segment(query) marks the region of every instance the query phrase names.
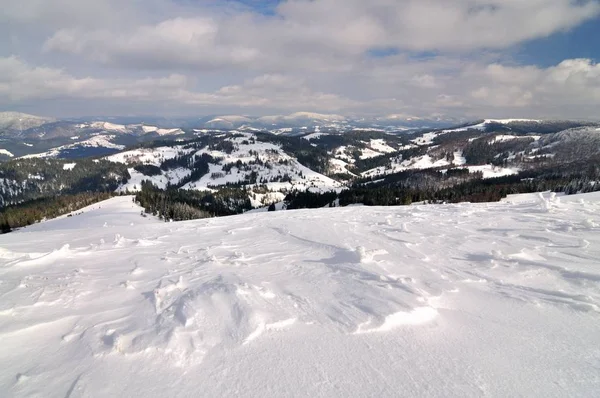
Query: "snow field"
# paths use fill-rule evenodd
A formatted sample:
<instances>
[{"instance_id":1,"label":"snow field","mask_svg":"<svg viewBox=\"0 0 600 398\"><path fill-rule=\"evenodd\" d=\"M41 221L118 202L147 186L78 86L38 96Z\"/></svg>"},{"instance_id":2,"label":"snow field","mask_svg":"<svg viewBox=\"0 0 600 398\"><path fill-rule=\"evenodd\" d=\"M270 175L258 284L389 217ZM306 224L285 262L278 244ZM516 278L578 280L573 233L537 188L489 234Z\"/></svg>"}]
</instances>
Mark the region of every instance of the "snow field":
<instances>
[{"instance_id":1,"label":"snow field","mask_svg":"<svg viewBox=\"0 0 600 398\"><path fill-rule=\"evenodd\" d=\"M40 223L0 238L0 389L10 396L196 396L300 396L591 396L597 392L599 347L598 319L600 312L600 193L561 197L549 194L513 196L501 203L383 208L360 207L262 213L169 224L142 217L130 197L118 197L86 209L82 215Z\"/></svg>"}]
</instances>

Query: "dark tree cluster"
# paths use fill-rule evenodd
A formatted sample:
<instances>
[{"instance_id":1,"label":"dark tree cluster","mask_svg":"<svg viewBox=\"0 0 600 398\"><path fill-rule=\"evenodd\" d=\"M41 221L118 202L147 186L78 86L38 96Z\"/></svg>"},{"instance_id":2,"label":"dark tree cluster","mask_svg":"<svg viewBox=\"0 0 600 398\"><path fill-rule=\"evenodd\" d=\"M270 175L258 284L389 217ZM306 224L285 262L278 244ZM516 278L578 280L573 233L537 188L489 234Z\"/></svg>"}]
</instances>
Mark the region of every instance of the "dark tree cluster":
<instances>
[{"instance_id":1,"label":"dark tree cluster","mask_svg":"<svg viewBox=\"0 0 600 398\"><path fill-rule=\"evenodd\" d=\"M308 191L294 191L285 196L284 200L287 210L311 208L320 208L332 205L337 198L337 193L335 192L316 193Z\"/></svg>"},{"instance_id":2,"label":"dark tree cluster","mask_svg":"<svg viewBox=\"0 0 600 398\"><path fill-rule=\"evenodd\" d=\"M24 227L30 225L47 218L54 218L77 210L103 200L110 198L114 194L108 193L94 192L96 193L83 193L50 197L29 201L22 204L6 207L0 211L0 232L3 233L9 232L16 228Z\"/></svg>"},{"instance_id":3,"label":"dark tree cluster","mask_svg":"<svg viewBox=\"0 0 600 398\"><path fill-rule=\"evenodd\" d=\"M166 220L181 221L201 218L239 214L252 208L248 191L232 188L224 188L214 193L175 189L161 190L148 181L143 181L141 191L136 194L135 201L144 207L146 213L152 214Z\"/></svg>"},{"instance_id":4,"label":"dark tree cluster","mask_svg":"<svg viewBox=\"0 0 600 398\"><path fill-rule=\"evenodd\" d=\"M134 170L138 171L146 176L154 176L161 175L162 171L160 167L154 165L148 164L142 164L134 166Z\"/></svg>"},{"instance_id":5,"label":"dark tree cluster","mask_svg":"<svg viewBox=\"0 0 600 398\"><path fill-rule=\"evenodd\" d=\"M126 165L112 162L106 160L86 159L77 160L73 168L64 166L70 161L54 159L46 159L32 158L12 160L8 162L0 163L0 208L33 200L47 198L63 194L74 194L88 192L113 192L130 178Z\"/></svg>"},{"instance_id":6,"label":"dark tree cluster","mask_svg":"<svg viewBox=\"0 0 600 398\"><path fill-rule=\"evenodd\" d=\"M511 153L526 152L530 151L530 145L534 140L530 138L517 139L501 142L490 142L490 138L484 137L471 142L463 149L463 155L468 165L474 165L491 164L500 166L505 164L508 157Z\"/></svg>"},{"instance_id":7,"label":"dark tree cluster","mask_svg":"<svg viewBox=\"0 0 600 398\"><path fill-rule=\"evenodd\" d=\"M600 158L593 159L563 165L559 168L549 166L544 168L527 170L515 175L483 180L481 174L468 173L463 169L455 169L446 174L432 170L408 171L389 176L380 181L368 183L361 182L337 194L333 193L327 194L310 193L306 195L297 194L289 197L294 200L291 208L305 208L315 203L314 207L323 207L318 205L338 199L340 206L359 203L371 206L382 206L405 205L415 202L440 203L479 202L496 202L510 194L529 193L547 191L562 192L569 194L600 191ZM444 179L455 179L462 182L448 186L443 184ZM432 180L431 184L425 183Z\"/></svg>"}]
</instances>

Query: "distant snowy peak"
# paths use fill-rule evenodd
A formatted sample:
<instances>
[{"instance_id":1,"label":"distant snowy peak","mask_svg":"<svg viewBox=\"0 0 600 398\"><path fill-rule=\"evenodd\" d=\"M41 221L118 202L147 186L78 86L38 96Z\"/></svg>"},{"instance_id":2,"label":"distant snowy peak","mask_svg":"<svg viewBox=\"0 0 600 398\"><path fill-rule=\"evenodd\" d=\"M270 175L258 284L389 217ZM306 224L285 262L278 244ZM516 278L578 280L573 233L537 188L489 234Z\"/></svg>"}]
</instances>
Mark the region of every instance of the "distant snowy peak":
<instances>
[{"instance_id":1,"label":"distant snowy peak","mask_svg":"<svg viewBox=\"0 0 600 398\"><path fill-rule=\"evenodd\" d=\"M103 130L111 133L130 134L158 134L159 136L176 135L186 134L181 128L162 128L157 126L151 125L138 124L128 125L116 124L108 122L93 122L89 127ZM84 123L82 126L87 127Z\"/></svg>"},{"instance_id":2,"label":"distant snowy peak","mask_svg":"<svg viewBox=\"0 0 600 398\"><path fill-rule=\"evenodd\" d=\"M347 118L343 116L334 114L325 114L305 112L297 112L290 115L284 117L284 119L289 120L307 119L315 121L340 122L347 121Z\"/></svg>"},{"instance_id":3,"label":"distant snowy peak","mask_svg":"<svg viewBox=\"0 0 600 398\"><path fill-rule=\"evenodd\" d=\"M252 119L244 116L232 115L227 115L223 116L216 117L208 121L203 126L209 128L224 129L232 129L252 122Z\"/></svg>"},{"instance_id":4,"label":"distant snowy peak","mask_svg":"<svg viewBox=\"0 0 600 398\"><path fill-rule=\"evenodd\" d=\"M97 121L99 122L94 122L90 124L90 127L93 128L101 129L107 131L121 133L127 133L129 132L128 128L124 125L107 122Z\"/></svg>"},{"instance_id":5,"label":"distant snowy peak","mask_svg":"<svg viewBox=\"0 0 600 398\"><path fill-rule=\"evenodd\" d=\"M544 122L542 120L530 119L485 119L484 124L502 124L521 123L540 123Z\"/></svg>"},{"instance_id":6,"label":"distant snowy peak","mask_svg":"<svg viewBox=\"0 0 600 398\"><path fill-rule=\"evenodd\" d=\"M19 131L26 130L30 128L38 127L44 124L49 123L54 121L54 119L16 112L0 112L0 130L15 130Z\"/></svg>"},{"instance_id":7,"label":"distant snowy peak","mask_svg":"<svg viewBox=\"0 0 600 398\"><path fill-rule=\"evenodd\" d=\"M158 127L154 126L150 126L144 125L143 124L142 129L144 133L149 133L156 132L158 129Z\"/></svg>"},{"instance_id":8,"label":"distant snowy peak","mask_svg":"<svg viewBox=\"0 0 600 398\"><path fill-rule=\"evenodd\" d=\"M331 125L333 126L347 123L347 118L343 116L334 114L325 114L306 112L298 112L288 115L273 115L258 117L253 117L238 115L231 115L215 116L208 120L202 123L201 127L213 129L254 129L258 130L271 129L293 128L323 126Z\"/></svg>"},{"instance_id":9,"label":"distant snowy peak","mask_svg":"<svg viewBox=\"0 0 600 398\"><path fill-rule=\"evenodd\" d=\"M30 158L59 158L63 157L64 152L75 151L83 151L91 149L99 149L103 152L108 150L112 152L125 149L125 146L113 143L112 140L117 136L113 135L100 135L100 134L91 137L85 140L53 148L45 152L26 155L21 157L25 159Z\"/></svg>"},{"instance_id":10,"label":"distant snowy peak","mask_svg":"<svg viewBox=\"0 0 600 398\"><path fill-rule=\"evenodd\" d=\"M556 132L568 129L589 126L600 126L600 124L594 122L574 121L529 119L484 119L471 123L466 123L458 127L443 130L444 133L449 132L458 132L470 130L478 130L485 131L494 127L502 127L507 130L511 130L515 129L524 132L528 130L534 131L551 132Z\"/></svg>"},{"instance_id":11,"label":"distant snowy peak","mask_svg":"<svg viewBox=\"0 0 600 398\"><path fill-rule=\"evenodd\" d=\"M159 135L162 136L168 136L181 135L186 133L182 130L178 128L173 129L169 129L157 128L154 132Z\"/></svg>"}]
</instances>

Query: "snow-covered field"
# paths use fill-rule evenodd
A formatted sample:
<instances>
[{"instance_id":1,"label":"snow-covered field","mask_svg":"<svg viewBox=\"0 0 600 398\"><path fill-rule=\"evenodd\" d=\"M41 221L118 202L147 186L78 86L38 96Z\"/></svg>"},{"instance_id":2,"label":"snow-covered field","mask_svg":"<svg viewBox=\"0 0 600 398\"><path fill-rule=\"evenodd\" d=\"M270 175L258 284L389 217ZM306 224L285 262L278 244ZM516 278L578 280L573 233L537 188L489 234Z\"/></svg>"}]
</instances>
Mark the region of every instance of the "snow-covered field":
<instances>
[{"instance_id":1,"label":"snow-covered field","mask_svg":"<svg viewBox=\"0 0 600 398\"><path fill-rule=\"evenodd\" d=\"M501 203L381 208L359 207L265 213L165 224L142 216L129 197L115 198L89 208L82 214L46 222L0 237L0 395L57 397L270 396L351 397L442 396L596 396L600 380L600 193L558 198L546 194L513 197Z\"/></svg>"}]
</instances>

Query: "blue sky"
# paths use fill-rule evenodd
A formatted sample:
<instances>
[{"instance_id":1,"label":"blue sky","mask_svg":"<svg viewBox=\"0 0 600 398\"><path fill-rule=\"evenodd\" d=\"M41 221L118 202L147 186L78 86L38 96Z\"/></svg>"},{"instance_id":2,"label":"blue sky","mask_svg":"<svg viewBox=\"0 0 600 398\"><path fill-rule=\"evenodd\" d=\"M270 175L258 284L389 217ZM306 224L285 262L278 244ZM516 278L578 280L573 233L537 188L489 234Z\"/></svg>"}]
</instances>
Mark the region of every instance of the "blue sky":
<instances>
[{"instance_id":1,"label":"blue sky","mask_svg":"<svg viewBox=\"0 0 600 398\"><path fill-rule=\"evenodd\" d=\"M597 62L600 58L600 18L595 18L568 31L555 33L547 37L533 40L519 45L514 49L515 59L523 63L532 63L543 67L547 67L558 63L565 59L580 58L588 58Z\"/></svg>"},{"instance_id":2,"label":"blue sky","mask_svg":"<svg viewBox=\"0 0 600 398\"><path fill-rule=\"evenodd\" d=\"M116 114L198 115L223 113L259 115L303 111L352 115L446 116L465 117L595 118L600 104L600 46L600 0L540 0L518 1L494 0L164 0L23 0L5 4L0 19L0 35L9 39L0 42L0 108L53 116Z\"/></svg>"}]
</instances>

